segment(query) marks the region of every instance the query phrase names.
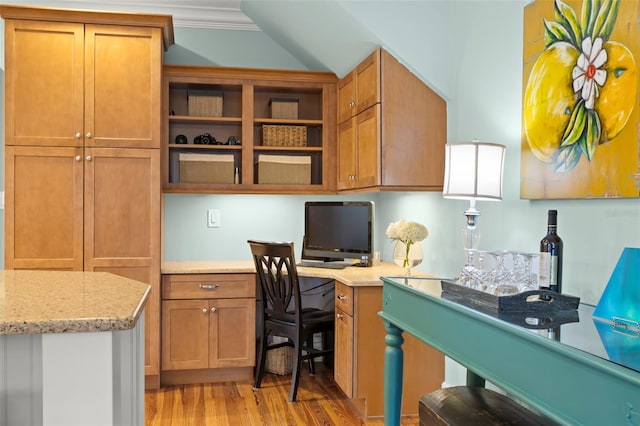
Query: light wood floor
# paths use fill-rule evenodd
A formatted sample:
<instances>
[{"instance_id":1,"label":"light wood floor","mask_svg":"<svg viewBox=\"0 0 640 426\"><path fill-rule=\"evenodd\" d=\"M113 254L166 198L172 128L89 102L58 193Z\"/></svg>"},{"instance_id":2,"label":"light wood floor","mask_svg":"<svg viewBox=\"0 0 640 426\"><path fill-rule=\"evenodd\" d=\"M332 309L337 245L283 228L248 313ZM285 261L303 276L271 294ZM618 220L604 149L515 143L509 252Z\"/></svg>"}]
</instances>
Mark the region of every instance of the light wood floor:
<instances>
[{"instance_id":1,"label":"light wood floor","mask_svg":"<svg viewBox=\"0 0 640 426\"><path fill-rule=\"evenodd\" d=\"M297 401L293 403L287 402L291 375L281 376L265 373L261 388L253 391L252 383L241 383L199 384L164 387L158 390L147 390L145 397L145 417L147 426L234 426L253 425L257 426L310 425L344 426L357 425L383 425L383 420L363 421L359 419L333 380L331 371L318 363L317 374L313 376L304 368L298 389ZM419 425L418 417L408 417L402 419L402 425Z\"/></svg>"}]
</instances>

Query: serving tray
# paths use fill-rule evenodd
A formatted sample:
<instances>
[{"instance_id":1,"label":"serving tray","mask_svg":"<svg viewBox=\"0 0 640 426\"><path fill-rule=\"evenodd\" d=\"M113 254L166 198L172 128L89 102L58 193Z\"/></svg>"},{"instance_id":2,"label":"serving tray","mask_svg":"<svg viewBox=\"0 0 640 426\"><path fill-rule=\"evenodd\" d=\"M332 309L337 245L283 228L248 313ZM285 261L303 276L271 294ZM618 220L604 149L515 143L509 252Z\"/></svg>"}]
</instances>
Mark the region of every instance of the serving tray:
<instances>
[{"instance_id":1,"label":"serving tray","mask_svg":"<svg viewBox=\"0 0 640 426\"><path fill-rule=\"evenodd\" d=\"M577 309L580 301L579 297L554 292L546 290L533 290L509 296L497 296L463 286L447 280L442 280L442 297L446 299L472 308L484 313L523 327L531 329L545 329L554 327L567 323L580 321Z\"/></svg>"},{"instance_id":2,"label":"serving tray","mask_svg":"<svg viewBox=\"0 0 640 426\"><path fill-rule=\"evenodd\" d=\"M448 296L457 296L456 298L477 306L496 311L547 312L561 310L576 310L580 302L580 298L575 296L553 292L548 290L532 290L509 296L498 296L463 286L452 281L442 280L442 285L443 297Z\"/></svg>"}]
</instances>

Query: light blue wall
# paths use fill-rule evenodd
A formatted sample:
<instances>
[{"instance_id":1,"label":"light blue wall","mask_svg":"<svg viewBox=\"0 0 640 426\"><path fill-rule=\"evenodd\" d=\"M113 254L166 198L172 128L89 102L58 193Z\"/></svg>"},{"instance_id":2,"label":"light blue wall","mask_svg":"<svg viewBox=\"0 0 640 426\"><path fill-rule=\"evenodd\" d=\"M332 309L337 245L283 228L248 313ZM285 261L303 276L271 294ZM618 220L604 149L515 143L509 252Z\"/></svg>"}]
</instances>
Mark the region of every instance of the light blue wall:
<instances>
[{"instance_id":1,"label":"light blue wall","mask_svg":"<svg viewBox=\"0 0 640 426\"><path fill-rule=\"evenodd\" d=\"M481 249L513 249L535 251L546 228L546 210L552 208L559 209L559 232L565 242L565 291L582 297L585 301L596 304L624 246L640 247L640 202L636 199L569 200L529 201L519 199L522 71L522 31L524 0L413 1L336 1L345 12L355 17L362 34L373 33L380 43L441 94L448 101L448 135L450 142L477 139L507 144L504 185L504 199L501 203L480 202ZM289 226L281 229L280 239L301 240L302 208L306 196L199 196L174 195L166 197L165 237L165 255L167 259L189 258L199 252L198 258L215 258L223 255L214 246L230 238L264 234L264 229L275 218L284 217ZM403 218L423 222L429 229L430 235L424 243L425 261L417 268L444 276L455 274L463 261L458 233L464 222L462 212L468 207L464 201L444 200L439 193L381 193L360 196L376 201L377 230L376 241L384 259L390 259L391 245L383 234L388 223ZM215 63L232 66L239 65L238 51L243 51L245 46L224 45L215 47ZM217 232L205 229L205 209L222 205L223 225ZM227 242L224 258L245 257L247 252L242 244ZM195 45L187 31L177 32L176 42L183 46ZM271 55L264 55L250 65L258 67L279 67L270 62ZM276 48L278 61L287 56ZM178 214L194 218L186 223ZM227 227L236 223L242 226L237 229ZM320 57L327 57L332 52L324 52ZM224 222L230 216L233 222Z\"/></svg>"},{"instance_id":2,"label":"light blue wall","mask_svg":"<svg viewBox=\"0 0 640 426\"><path fill-rule=\"evenodd\" d=\"M332 6L328 9L312 2L295 2L299 13L313 9L315 20L306 20L307 32L318 39L327 32L314 31L315 26L322 26L321 10L350 14L360 38L355 42L344 38L344 28L324 26L342 35L342 40L314 41L312 48L327 50L318 53L318 58L336 58L318 62L342 76L361 56L357 49L379 43L397 57L446 99L448 104L448 137L450 141L478 139L507 144L504 186L504 201L499 203L480 202L481 249L515 249L535 251L545 229L547 208L559 209L559 232L565 242L565 291L580 296L587 302L596 303L623 248L640 246L640 203L638 199L528 201L519 199L521 94L522 88L522 29L524 0L435 0L413 1L323 0ZM190 195L165 195L164 258L169 259L215 259L248 258L245 239L263 236L300 242L303 217L302 207L308 196ZM371 199L377 203L377 225L376 241L384 259L389 259L392 247L383 234L388 223L403 218L423 222L431 234L424 243L425 260L419 269L444 276L454 275L462 264L462 255L458 232L463 223L464 201L443 200L440 193L382 193L354 196L312 197L326 199ZM284 47L264 33L176 28L176 43L166 55L166 63L212 64L226 66L305 69L306 55L297 56L290 46ZM218 229L205 228L207 208L220 208L222 215L222 227ZM251 2L247 4L287 8L289 2L263 0ZM289 16L281 22L284 28L289 21L302 22ZM272 233L266 231L274 222L278 225ZM340 19L340 25L347 25L350 19Z\"/></svg>"},{"instance_id":3,"label":"light blue wall","mask_svg":"<svg viewBox=\"0 0 640 426\"><path fill-rule=\"evenodd\" d=\"M170 64L251 67L255 68L306 69L303 64L264 33L259 31L235 31L212 29L188 28L174 27L175 44L171 46L165 56L165 63Z\"/></svg>"}]
</instances>

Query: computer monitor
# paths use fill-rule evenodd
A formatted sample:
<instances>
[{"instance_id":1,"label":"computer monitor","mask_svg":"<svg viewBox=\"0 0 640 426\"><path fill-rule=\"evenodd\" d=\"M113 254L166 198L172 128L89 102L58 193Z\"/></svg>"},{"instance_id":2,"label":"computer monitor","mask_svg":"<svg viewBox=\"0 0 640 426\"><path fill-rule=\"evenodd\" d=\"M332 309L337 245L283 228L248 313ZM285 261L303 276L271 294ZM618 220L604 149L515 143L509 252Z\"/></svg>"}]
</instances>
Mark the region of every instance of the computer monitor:
<instances>
[{"instance_id":1,"label":"computer monitor","mask_svg":"<svg viewBox=\"0 0 640 426\"><path fill-rule=\"evenodd\" d=\"M332 261L348 259L362 259L366 257L370 263L373 251L374 211L374 203L369 201L331 202L309 201L305 203L305 231L302 254L302 259L321 259L325 261Z\"/></svg>"}]
</instances>

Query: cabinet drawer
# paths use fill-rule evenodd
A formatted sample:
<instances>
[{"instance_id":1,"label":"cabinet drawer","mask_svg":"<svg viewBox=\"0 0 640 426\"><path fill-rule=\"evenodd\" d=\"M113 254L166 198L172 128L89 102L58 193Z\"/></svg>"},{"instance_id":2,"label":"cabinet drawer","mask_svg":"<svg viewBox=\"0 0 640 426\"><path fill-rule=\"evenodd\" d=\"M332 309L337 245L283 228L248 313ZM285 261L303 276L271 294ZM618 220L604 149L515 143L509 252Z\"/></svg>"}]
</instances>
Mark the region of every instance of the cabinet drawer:
<instances>
[{"instance_id":1,"label":"cabinet drawer","mask_svg":"<svg viewBox=\"0 0 640 426\"><path fill-rule=\"evenodd\" d=\"M202 299L255 297L255 293L256 287L254 274L182 274L178 275L163 275L162 280L162 299Z\"/></svg>"},{"instance_id":2,"label":"cabinet drawer","mask_svg":"<svg viewBox=\"0 0 640 426\"><path fill-rule=\"evenodd\" d=\"M336 281L335 286L335 308L341 310L348 315L353 316L353 294L354 296L353 288L346 285L342 283Z\"/></svg>"}]
</instances>

